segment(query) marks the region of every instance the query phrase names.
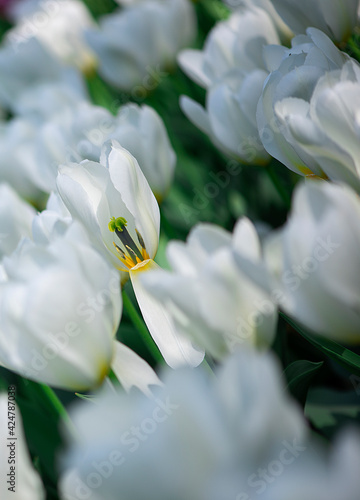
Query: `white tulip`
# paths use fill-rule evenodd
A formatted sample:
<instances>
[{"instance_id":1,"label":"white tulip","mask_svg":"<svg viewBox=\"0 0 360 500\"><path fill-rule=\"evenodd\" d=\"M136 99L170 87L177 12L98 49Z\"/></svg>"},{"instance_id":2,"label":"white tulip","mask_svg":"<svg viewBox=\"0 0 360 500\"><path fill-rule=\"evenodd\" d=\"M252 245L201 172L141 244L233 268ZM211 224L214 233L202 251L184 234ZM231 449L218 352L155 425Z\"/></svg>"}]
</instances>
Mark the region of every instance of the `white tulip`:
<instances>
[{"instance_id":1,"label":"white tulip","mask_svg":"<svg viewBox=\"0 0 360 500\"><path fill-rule=\"evenodd\" d=\"M284 133L288 141L300 154L304 153L312 156L327 176L332 180L346 182L359 192L360 188L360 149L359 144L360 134L359 130L360 116L360 66L353 61L348 61L341 70L337 70L327 73L319 79L317 84L309 101L305 99L290 97L277 102L275 106L275 112L283 127Z\"/></svg>"},{"instance_id":2,"label":"white tulip","mask_svg":"<svg viewBox=\"0 0 360 500\"><path fill-rule=\"evenodd\" d=\"M18 193L24 198L33 201L37 201L41 198L43 183L36 158L36 141L37 129L35 124L31 121L21 118L15 118L7 122L0 123L0 154L1 158L0 167L0 174L2 181L7 183Z\"/></svg>"},{"instance_id":3,"label":"white tulip","mask_svg":"<svg viewBox=\"0 0 360 500\"><path fill-rule=\"evenodd\" d=\"M360 238L359 222L360 218L360 197L348 187L311 179L297 189L293 202L293 207L289 220L277 236L273 236L268 242L266 252L269 268L276 278L272 286L280 300L280 305L287 314L317 334L345 343L360 342L360 310L359 303L360 285L358 245Z\"/></svg>"},{"instance_id":4,"label":"white tulip","mask_svg":"<svg viewBox=\"0 0 360 500\"><path fill-rule=\"evenodd\" d=\"M260 69L266 70L262 56L263 45L281 43L269 15L262 9L255 7L243 8L233 14L230 18L217 24L210 33L205 43L203 50L188 49L181 52L178 58L180 65L187 75L197 83L205 88L209 87L220 80L230 71L236 69L245 73Z\"/></svg>"},{"instance_id":5,"label":"white tulip","mask_svg":"<svg viewBox=\"0 0 360 500\"><path fill-rule=\"evenodd\" d=\"M169 140L165 126L161 118L154 109L145 105L140 107L132 104L121 107L115 120L115 128L114 132L109 134L109 138L115 139L136 158L151 188L159 202L165 197L172 183L176 161L176 156Z\"/></svg>"},{"instance_id":6,"label":"white tulip","mask_svg":"<svg viewBox=\"0 0 360 500\"><path fill-rule=\"evenodd\" d=\"M42 482L38 473L33 466L27 446L20 412L16 404L16 386L8 386L9 393L0 393L0 438L3 448L0 458L0 467L2 478L0 485L0 495L3 500L44 500L46 495ZM9 436L8 423L14 423L13 439ZM13 403L15 399L15 408Z\"/></svg>"},{"instance_id":7,"label":"white tulip","mask_svg":"<svg viewBox=\"0 0 360 500\"><path fill-rule=\"evenodd\" d=\"M131 280L138 303L150 332L167 362L173 367L186 362L197 366L201 361L204 355L193 347L190 341L181 338L174 329L171 319L164 307L145 290L140 281L140 275L158 267L153 260L157 251L159 239L160 214L157 202L135 158L114 141L104 146L100 163L85 161L78 165L65 166L60 168L57 182L58 190L66 206L74 218L80 220L87 230L91 241L121 273L123 282L129 275Z\"/></svg>"},{"instance_id":8,"label":"white tulip","mask_svg":"<svg viewBox=\"0 0 360 500\"><path fill-rule=\"evenodd\" d=\"M35 216L35 211L32 206L22 200L12 188L6 184L0 184L0 259L5 255L10 254L16 247L22 237L30 237L32 222Z\"/></svg>"},{"instance_id":9,"label":"white tulip","mask_svg":"<svg viewBox=\"0 0 360 500\"><path fill-rule=\"evenodd\" d=\"M148 400L142 395L133 393L126 397L122 394L103 394L96 405L77 405L69 415L77 430L78 441L69 440L69 449L62 461L67 469L61 477L60 488L62 500L82 498L109 500L118 496L131 500L146 498L150 500L170 498L178 500L202 500L235 499L249 476L281 454L291 459L293 455L285 448L293 446L295 453L304 453L303 440L306 434L305 422L297 406L287 396L282 385L280 370L272 357L245 351L230 359L218 372L218 378L208 379L201 370L181 369L165 373L165 387ZM108 422L106 426L98 425L104 421Z\"/></svg>"},{"instance_id":10,"label":"white tulip","mask_svg":"<svg viewBox=\"0 0 360 500\"><path fill-rule=\"evenodd\" d=\"M161 79L167 75L165 69L174 64L178 52L192 42L196 33L196 19L192 4L187 0L149 0L133 4L121 10L103 17L100 21L100 30L88 30L87 41L99 58L99 72L104 79L116 87L128 91L132 91L143 96L157 85Z\"/></svg>"},{"instance_id":11,"label":"white tulip","mask_svg":"<svg viewBox=\"0 0 360 500\"><path fill-rule=\"evenodd\" d=\"M181 108L192 123L209 136L217 147L233 158L244 163L262 165L268 163L270 157L262 145L259 135L256 122L256 112L257 106L267 74L268 73L260 69L247 73L239 71L229 74L218 83L208 89L206 104L206 110L197 103L187 97L182 96L180 102Z\"/></svg>"},{"instance_id":12,"label":"white tulip","mask_svg":"<svg viewBox=\"0 0 360 500\"><path fill-rule=\"evenodd\" d=\"M231 9L235 10L236 9L243 8L244 6L248 7L252 7L256 6L264 10L268 13L272 20L275 26L280 37L282 42L289 42L293 36L293 34L289 27L283 21L275 9L271 0L223 0L226 5Z\"/></svg>"},{"instance_id":13,"label":"white tulip","mask_svg":"<svg viewBox=\"0 0 360 500\"><path fill-rule=\"evenodd\" d=\"M22 50L22 44L26 43L29 38L35 37L46 49L63 62L74 66L86 73L94 70L97 63L95 56L85 42L84 35L85 30L95 27L95 23L83 2L76 0L56 0L55 2L39 0L31 3L31 8L28 7L29 2L20 3L16 10L17 25L6 34L13 44L19 44L18 50Z\"/></svg>"},{"instance_id":14,"label":"white tulip","mask_svg":"<svg viewBox=\"0 0 360 500\"><path fill-rule=\"evenodd\" d=\"M269 347L274 338L277 321L277 310L269 296L248 279L236 263L235 254L239 253L246 259L256 263L260 261L260 245L255 229L249 220L244 218L235 227L233 236L215 225L201 224L192 231L186 243L178 242L170 242L167 249L167 257L174 272L164 271L155 272L143 278L143 284L157 297L165 303L171 312L178 330L195 341L199 345L217 359L221 359L235 349L250 344L263 349Z\"/></svg>"},{"instance_id":15,"label":"white tulip","mask_svg":"<svg viewBox=\"0 0 360 500\"><path fill-rule=\"evenodd\" d=\"M288 140L287 130L275 112L276 103L287 98L294 98L309 101L320 78L328 72L332 70L340 69L350 60L349 56L337 49L328 37L317 29L309 28L306 35L299 35L292 40L292 47L271 46L265 47L264 53L268 68L271 72L265 83L262 95L259 101L257 112L257 121L260 137L264 146L268 153L277 159L293 171L301 175L316 175L324 178L324 173L316 158L309 154L301 148L297 148L295 144Z\"/></svg>"},{"instance_id":16,"label":"white tulip","mask_svg":"<svg viewBox=\"0 0 360 500\"><path fill-rule=\"evenodd\" d=\"M48 246L38 246L26 239L11 256L4 259L3 264L8 279L0 284L0 310L2 321L0 332L0 364L28 378L57 387L70 390L85 390L101 383L109 371L114 355L114 337L119 323L121 311L121 299L117 274L100 254L90 247L83 229L75 224L70 227L65 236L57 238Z\"/></svg>"},{"instance_id":17,"label":"white tulip","mask_svg":"<svg viewBox=\"0 0 360 500\"><path fill-rule=\"evenodd\" d=\"M64 84L79 92L79 94L85 94L83 81L78 71L62 64L44 48L36 38L31 38L20 46L16 43L9 39L0 46L0 104L11 110L16 110L16 104L18 99L21 94L38 85L48 83Z\"/></svg>"},{"instance_id":18,"label":"white tulip","mask_svg":"<svg viewBox=\"0 0 360 500\"><path fill-rule=\"evenodd\" d=\"M132 104L121 107L116 117L103 108L82 100L75 103L59 90L59 105L53 104L54 113L37 125L37 133L33 141L36 146L35 156L37 166L41 173L39 180L43 189L48 192L55 188L55 181L59 165L75 161L79 162L85 159L99 162L102 145L110 139L116 139L121 145L132 153L139 163L142 170L158 200L163 199L168 191L173 177L176 157L171 145L164 125L159 115L151 107ZM51 97L52 91L56 89L48 89ZM64 109L59 109L62 102Z\"/></svg>"},{"instance_id":19,"label":"white tulip","mask_svg":"<svg viewBox=\"0 0 360 500\"><path fill-rule=\"evenodd\" d=\"M305 0L301 2L293 0L272 0L272 3L278 13L289 27L297 34L303 33L309 27L314 27L320 29L325 33L334 41L339 43L344 42L350 37L355 27L359 25L359 21L358 12L360 4L359 0L319 0L315 2L311 0Z\"/></svg>"}]
</instances>

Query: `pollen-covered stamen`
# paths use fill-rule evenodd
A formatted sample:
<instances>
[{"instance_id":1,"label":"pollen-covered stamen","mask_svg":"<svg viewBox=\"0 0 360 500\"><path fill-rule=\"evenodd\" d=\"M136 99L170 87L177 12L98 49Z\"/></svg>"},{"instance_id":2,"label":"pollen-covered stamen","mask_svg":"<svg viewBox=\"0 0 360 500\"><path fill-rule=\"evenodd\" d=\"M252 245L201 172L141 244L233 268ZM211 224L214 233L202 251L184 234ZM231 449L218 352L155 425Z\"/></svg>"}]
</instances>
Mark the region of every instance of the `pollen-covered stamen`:
<instances>
[{"instance_id":1,"label":"pollen-covered stamen","mask_svg":"<svg viewBox=\"0 0 360 500\"><path fill-rule=\"evenodd\" d=\"M137 229L135 229L139 243L141 247L141 251L129 233L126 228L127 222L123 217L116 218L112 217L108 226L110 231L115 232L122 243L128 255L117 245L114 243L115 248L121 257L118 258L130 269L139 263L149 258L149 256L146 250L144 241L141 235Z\"/></svg>"}]
</instances>

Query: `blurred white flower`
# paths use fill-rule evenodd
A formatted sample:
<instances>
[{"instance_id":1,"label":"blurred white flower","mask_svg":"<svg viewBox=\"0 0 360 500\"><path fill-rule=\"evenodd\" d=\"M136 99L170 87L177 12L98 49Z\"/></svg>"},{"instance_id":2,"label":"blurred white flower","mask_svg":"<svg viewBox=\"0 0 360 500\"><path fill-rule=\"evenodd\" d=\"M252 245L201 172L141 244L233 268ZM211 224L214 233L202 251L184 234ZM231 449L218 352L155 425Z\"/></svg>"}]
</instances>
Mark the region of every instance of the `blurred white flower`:
<instances>
[{"instance_id":1,"label":"blurred white flower","mask_svg":"<svg viewBox=\"0 0 360 500\"><path fill-rule=\"evenodd\" d=\"M227 20L220 22L213 28L207 38L203 50L188 49L181 52L178 58L180 66L190 78L203 87L208 88L216 82L221 81L229 71L236 69L245 73L260 69L266 70L262 55L264 45L280 43L280 41L275 28L268 14L262 9L255 7L241 8Z\"/></svg>"},{"instance_id":2,"label":"blurred white flower","mask_svg":"<svg viewBox=\"0 0 360 500\"><path fill-rule=\"evenodd\" d=\"M84 82L79 72L75 69L60 63L51 53L46 50L36 38L31 38L19 46L9 39L2 43L0 50L0 104L6 108L12 110L16 109L17 100L22 93L41 84L51 83L62 84L69 86L80 95L86 95L84 88Z\"/></svg>"},{"instance_id":3,"label":"blurred white flower","mask_svg":"<svg viewBox=\"0 0 360 500\"><path fill-rule=\"evenodd\" d=\"M11 411L9 404L13 402L13 398L8 402L8 393L0 393L0 441L4 447L0 457L0 468L3 477L0 483L0 495L2 499L27 500L45 500L45 491L39 475L32 464L29 452L26 445L25 435L23 429L21 415L17 406ZM16 439L9 440L8 422L13 422L15 427L13 432ZM9 386L9 396L13 397L14 393L16 398L16 390L15 386ZM8 415L13 416L7 413L10 412L14 414L14 420L9 420Z\"/></svg>"},{"instance_id":4,"label":"blurred white flower","mask_svg":"<svg viewBox=\"0 0 360 500\"><path fill-rule=\"evenodd\" d=\"M258 467L267 466L269 462L282 453L290 460L294 456L288 448L298 455L305 450L302 441L306 433L305 423L299 409L287 396L282 385L280 370L272 357L245 351L228 360L218 372L218 377L208 380L200 370L182 369L165 373L165 387L157 392L152 400L134 393L125 398L122 394L103 394L96 405L77 405L70 414L79 438L78 442L69 442L70 448L62 461L68 469L61 478L61 492L64 500L87 494L87 498L111 499L119 495L129 500L144 498L151 500L162 498L203 500L234 499L247 479ZM98 426L105 419L107 426ZM141 470L141 481L137 480Z\"/></svg>"},{"instance_id":5,"label":"blurred white flower","mask_svg":"<svg viewBox=\"0 0 360 500\"><path fill-rule=\"evenodd\" d=\"M100 19L100 30L88 30L87 39L89 44L97 55L99 62L99 72L102 77L116 87L128 91L135 91L139 85L144 95L160 82L163 72L174 64L178 52L192 42L196 33L196 19L193 7L189 0L148 0L143 2L135 3Z\"/></svg>"},{"instance_id":6,"label":"blurred white flower","mask_svg":"<svg viewBox=\"0 0 360 500\"><path fill-rule=\"evenodd\" d=\"M338 50L328 37L317 29L309 28L306 35L299 35L292 40L292 48L277 46L267 46L264 50L264 56L271 74L265 82L264 89L259 101L257 112L257 121L260 137L265 148L270 154L296 173L303 175L315 175L324 177L322 166L318 163L317 158L290 142L287 137L287 130L275 112L276 103L287 98L302 99L309 102L319 79L325 74L332 70L341 69L350 59L348 55Z\"/></svg>"},{"instance_id":7,"label":"blurred white flower","mask_svg":"<svg viewBox=\"0 0 360 500\"><path fill-rule=\"evenodd\" d=\"M293 34L289 27L283 21L275 9L271 0L223 0L226 5L231 9L235 10L240 8L247 7L252 7L256 6L265 10L271 18L274 24L282 42L289 42L293 36Z\"/></svg>"},{"instance_id":8,"label":"blurred white flower","mask_svg":"<svg viewBox=\"0 0 360 500\"><path fill-rule=\"evenodd\" d=\"M182 96L180 102L181 108L188 118L201 130L208 135L216 146L227 154L244 163L264 165L271 159L261 143L256 122L256 109L268 72L263 56L263 50L266 45L280 43L278 35L269 15L261 8L244 6L231 15L229 20L218 23L208 36L203 50L184 50L179 57L179 62L184 71L196 82L207 89L206 104L205 109L199 104L187 97Z\"/></svg>"},{"instance_id":9,"label":"blurred white flower","mask_svg":"<svg viewBox=\"0 0 360 500\"><path fill-rule=\"evenodd\" d=\"M310 100L298 97L289 97L277 102L275 106L275 112L283 128L283 133L287 140L300 155L304 153L310 155L328 177L333 180L346 182L359 192L360 186L360 66L352 60L344 65L342 69L329 72L319 79L311 96Z\"/></svg>"},{"instance_id":10,"label":"blurred white flower","mask_svg":"<svg viewBox=\"0 0 360 500\"><path fill-rule=\"evenodd\" d=\"M356 500L359 494L360 482L359 474L360 466L360 435L358 429L354 428L341 432L332 444L330 451L326 454L321 450L315 448L313 452L306 455L306 459L296 463L295 467L289 468L280 480L267 484L267 491L261 494L264 500L286 500L290 499L295 500L313 499L320 500Z\"/></svg>"},{"instance_id":11,"label":"blurred white flower","mask_svg":"<svg viewBox=\"0 0 360 500\"><path fill-rule=\"evenodd\" d=\"M85 233L77 224L73 224L64 236L56 239L48 246L37 246L29 240L25 240L10 257L5 257L3 264L8 279L0 284L0 312L2 320L0 335L0 363L10 369L28 378L57 387L72 390L84 390L100 384L109 371L114 354L114 337L119 323L121 312L121 300L118 276L104 258L90 246Z\"/></svg>"},{"instance_id":12,"label":"blurred white flower","mask_svg":"<svg viewBox=\"0 0 360 500\"><path fill-rule=\"evenodd\" d=\"M39 166L36 160L36 141L37 129L35 124L31 121L21 118L15 118L7 122L0 123L0 176L2 181L7 183L20 195L24 198L31 201L38 201L41 197L43 184L39 170Z\"/></svg>"},{"instance_id":13,"label":"blurred white flower","mask_svg":"<svg viewBox=\"0 0 360 500\"><path fill-rule=\"evenodd\" d=\"M86 73L91 73L95 69L97 62L95 56L85 41L84 30L95 27L95 22L83 2L76 0L57 0L53 2L46 0L37 0L30 3L26 1L18 2L13 12L13 16L17 18L17 23L14 28L9 31L6 36L14 45L19 44L18 50L22 50L21 45L27 42L30 38L35 37L51 53L65 63L72 65Z\"/></svg>"},{"instance_id":14,"label":"blurred white flower","mask_svg":"<svg viewBox=\"0 0 360 500\"><path fill-rule=\"evenodd\" d=\"M151 188L159 201L166 196L173 178L176 157L171 145L163 122L159 115L151 107L132 104L121 106L116 117L103 108L82 100L72 106L68 105L38 126L36 142L36 157L38 168L42 169L41 180L46 191L54 189L56 177L59 165L71 162L79 162L85 159L99 162L102 145L110 139L115 139L136 158Z\"/></svg>"},{"instance_id":15,"label":"blurred white flower","mask_svg":"<svg viewBox=\"0 0 360 500\"><path fill-rule=\"evenodd\" d=\"M270 346L274 338L277 321L277 310L269 295L249 280L236 263L235 258L236 253L255 264L261 260L260 245L254 226L245 218L239 221L234 230L233 236L218 226L206 224L200 224L192 230L186 243L178 242L170 242L167 249L167 257L174 272L162 271L154 272L143 278L143 284L156 297L163 301L171 312L178 331L191 338L208 353L217 359L221 359L235 349L249 344L263 349Z\"/></svg>"},{"instance_id":16,"label":"blurred white flower","mask_svg":"<svg viewBox=\"0 0 360 500\"><path fill-rule=\"evenodd\" d=\"M22 200L12 188L8 184L0 183L0 260L5 255L9 254L15 249L22 237L30 237L32 222L35 216L35 211L32 206Z\"/></svg>"},{"instance_id":17,"label":"blurred white flower","mask_svg":"<svg viewBox=\"0 0 360 500\"><path fill-rule=\"evenodd\" d=\"M358 13L360 4L359 0L319 0L315 2L311 0L305 0L301 2L293 0L272 0L272 3L278 13L289 27L297 34L304 33L308 27L314 27L319 29L325 33L335 42L345 42L351 35L355 27L359 25L359 18Z\"/></svg>"},{"instance_id":18,"label":"blurred white flower","mask_svg":"<svg viewBox=\"0 0 360 500\"><path fill-rule=\"evenodd\" d=\"M107 138L115 139L136 158L136 159L159 203L165 197L172 183L176 161L176 156L168 137L166 129L162 120L155 110L146 105L140 106L133 104L122 106L120 109L114 123L115 129Z\"/></svg>"},{"instance_id":19,"label":"blurred white flower","mask_svg":"<svg viewBox=\"0 0 360 500\"><path fill-rule=\"evenodd\" d=\"M268 73L260 69L247 73L239 71L228 74L218 83L208 89L205 110L200 104L185 96L181 97L180 104L183 111L190 121L210 137L214 144L221 150L238 161L249 164L265 165L270 160L270 156L264 148L259 137L256 121L256 109L262 90L264 82Z\"/></svg>"},{"instance_id":20,"label":"blurred white flower","mask_svg":"<svg viewBox=\"0 0 360 500\"><path fill-rule=\"evenodd\" d=\"M360 197L347 186L337 185L318 180L309 180L298 188L294 197L292 211L287 223L278 234L274 235L267 241L265 254L269 269L275 277L272 287L280 299L280 305L287 314L317 334L342 342L357 343L360 339L360 261L358 249L360 238Z\"/></svg>"},{"instance_id":21,"label":"blurred white flower","mask_svg":"<svg viewBox=\"0 0 360 500\"><path fill-rule=\"evenodd\" d=\"M104 146L100 163L85 161L80 164L74 164L60 168L57 183L59 193L72 216L81 221L87 230L91 241L121 273L123 282L129 275L145 321L166 362L174 367L185 362L197 366L202 360L203 354L193 347L190 341L182 338L175 330L167 312L160 302L156 301L143 287L139 279L140 275L157 267L153 260L157 251L159 239L160 214L157 202L135 158L115 141Z\"/></svg>"}]
</instances>

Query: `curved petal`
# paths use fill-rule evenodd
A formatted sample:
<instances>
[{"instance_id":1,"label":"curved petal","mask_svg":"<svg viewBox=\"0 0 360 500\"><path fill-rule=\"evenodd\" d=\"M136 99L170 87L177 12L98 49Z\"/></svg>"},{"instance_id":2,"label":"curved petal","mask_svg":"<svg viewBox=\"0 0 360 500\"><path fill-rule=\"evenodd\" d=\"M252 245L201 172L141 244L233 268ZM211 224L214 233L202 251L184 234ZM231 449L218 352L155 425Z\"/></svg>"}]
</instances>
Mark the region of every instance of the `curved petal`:
<instances>
[{"instance_id":1,"label":"curved petal","mask_svg":"<svg viewBox=\"0 0 360 500\"><path fill-rule=\"evenodd\" d=\"M162 303L156 299L144 286L141 279L141 275L146 272L160 268L153 260L148 260L139 264L130 270L130 277L137 300L145 321L153 338L168 365L175 368L185 364L192 366L198 366L203 360L204 354L193 346L190 340L182 336L176 331L170 315Z\"/></svg>"}]
</instances>

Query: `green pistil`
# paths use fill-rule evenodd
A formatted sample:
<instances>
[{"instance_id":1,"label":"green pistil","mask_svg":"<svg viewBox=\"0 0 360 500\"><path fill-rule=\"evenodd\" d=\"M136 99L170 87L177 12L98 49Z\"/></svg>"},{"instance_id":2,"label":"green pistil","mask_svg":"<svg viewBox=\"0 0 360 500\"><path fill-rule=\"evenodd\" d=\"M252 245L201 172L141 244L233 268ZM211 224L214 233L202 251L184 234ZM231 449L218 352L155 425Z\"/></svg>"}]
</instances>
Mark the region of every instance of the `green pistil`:
<instances>
[{"instance_id":1,"label":"green pistil","mask_svg":"<svg viewBox=\"0 0 360 500\"><path fill-rule=\"evenodd\" d=\"M110 231L115 233L124 246L135 265L137 264L136 256L143 262L143 257L140 251L126 228L127 222L125 218L121 217L118 218L112 217L108 225ZM135 232L138 234L138 231ZM142 237L141 239L143 244Z\"/></svg>"},{"instance_id":2,"label":"green pistil","mask_svg":"<svg viewBox=\"0 0 360 500\"><path fill-rule=\"evenodd\" d=\"M111 217L111 219L108 225L108 227L111 232L115 232L117 230L121 232L127 226L127 222L125 218L121 217L115 218L116 217Z\"/></svg>"}]
</instances>

